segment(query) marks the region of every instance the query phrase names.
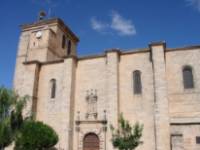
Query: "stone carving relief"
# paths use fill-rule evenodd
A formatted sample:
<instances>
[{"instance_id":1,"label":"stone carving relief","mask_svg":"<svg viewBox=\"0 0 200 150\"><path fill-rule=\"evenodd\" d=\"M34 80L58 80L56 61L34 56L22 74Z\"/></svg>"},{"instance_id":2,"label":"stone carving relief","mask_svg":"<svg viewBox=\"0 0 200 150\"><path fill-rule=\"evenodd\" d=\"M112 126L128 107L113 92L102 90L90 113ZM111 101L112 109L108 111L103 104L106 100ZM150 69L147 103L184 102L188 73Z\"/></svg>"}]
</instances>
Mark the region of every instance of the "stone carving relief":
<instances>
[{"instance_id":1,"label":"stone carving relief","mask_svg":"<svg viewBox=\"0 0 200 150\"><path fill-rule=\"evenodd\" d=\"M99 150L106 150L106 141L107 135L106 137L107 127L107 117L106 110L104 110L101 118L99 118L98 113L97 107L98 101L97 90L93 89L86 91L85 104L86 102L86 107L85 118L82 118L81 116L81 112L79 111L77 111L76 119L75 124L76 122L75 131L76 129L77 143L77 150L83 150L84 148L84 137L88 134L92 133L97 135L100 141L99 146Z\"/></svg>"},{"instance_id":2,"label":"stone carving relief","mask_svg":"<svg viewBox=\"0 0 200 150\"><path fill-rule=\"evenodd\" d=\"M97 114L98 116L97 111L97 102L98 98L97 94L97 90L90 89L92 90L88 90L87 93L86 98L87 106L86 119L97 119Z\"/></svg>"}]
</instances>

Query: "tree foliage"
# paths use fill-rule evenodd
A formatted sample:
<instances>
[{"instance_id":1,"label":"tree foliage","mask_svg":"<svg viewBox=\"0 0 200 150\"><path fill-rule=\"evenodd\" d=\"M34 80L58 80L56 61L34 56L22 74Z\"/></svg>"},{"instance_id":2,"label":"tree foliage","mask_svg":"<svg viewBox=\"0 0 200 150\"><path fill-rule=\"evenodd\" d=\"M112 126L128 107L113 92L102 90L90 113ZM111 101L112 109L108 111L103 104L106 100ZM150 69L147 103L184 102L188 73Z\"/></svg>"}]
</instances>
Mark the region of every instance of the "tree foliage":
<instances>
[{"instance_id":1,"label":"tree foliage","mask_svg":"<svg viewBox=\"0 0 200 150\"><path fill-rule=\"evenodd\" d=\"M8 146L13 142L15 142L15 149L20 150L39 150L43 148L49 148L56 144L58 141L58 137L55 131L50 127L40 122L36 122L33 120L33 116L23 116L23 111L29 98L28 96L21 97L17 95L14 91L6 89L7 88L0 87L0 149L4 148Z\"/></svg>"},{"instance_id":2,"label":"tree foliage","mask_svg":"<svg viewBox=\"0 0 200 150\"><path fill-rule=\"evenodd\" d=\"M143 126L138 123L132 126L131 125L128 121L123 118L123 115L120 115L119 124L119 129L114 129L114 128L111 124L112 138L112 143L115 148L119 148L119 150L134 150L138 145L142 144L142 141L140 140L142 136Z\"/></svg>"},{"instance_id":3,"label":"tree foliage","mask_svg":"<svg viewBox=\"0 0 200 150\"><path fill-rule=\"evenodd\" d=\"M28 121L24 123L19 134L16 139L15 150L41 150L45 148L50 148L54 146L58 141L58 136L54 130L49 126L44 124L41 122Z\"/></svg>"},{"instance_id":4,"label":"tree foliage","mask_svg":"<svg viewBox=\"0 0 200 150\"><path fill-rule=\"evenodd\" d=\"M9 119L3 119L5 120L1 120L0 127L0 149L5 147L11 144L13 139L12 128L11 130L10 121Z\"/></svg>"},{"instance_id":5,"label":"tree foliage","mask_svg":"<svg viewBox=\"0 0 200 150\"><path fill-rule=\"evenodd\" d=\"M16 128L14 124L13 123L14 120L13 119L11 116L12 113L13 117L16 113L17 112L22 111L23 107L18 108L17 106L21 103L22 106L22 103L24 107L24 101L17 96L16 93L11 90L9 90L5 88L1 87L0 90L0 148L3 148L11 144L14 139L15 131ZM16 117L15 121L18 125L18 118L20 117Z\"/></svg>"},{"instance_id":6,"label":"tree foliage","mask_svg":"<svg viewBox=\"0 0 200 150\"><path fill-rule=\"evenodd\" d=\"M24 116L23 118L23 109L25 108L27 101L29 98L28 96L20 97L16 95L16 99L17 99L14 104L14 110L13 108L10 114L11 122L11 127L13 131L18 132L18 131L21 127L23 123L27 118L31 118L33 116L29 115L31 116Z\"/></svg>"},{"instance_id":7,"label":"tree foliage","mask_svg":"<svg viewBox=\"0 0 200 150\"><path fill-rule=\"evenodd\" d=\"M5 88L1 87L0 90L0 120L2 120L8 117L9 116L9 112L14 105L15 101L16 101L14 92L10 91L12 90L8 90Z\"/></svg>"}]
</instances>

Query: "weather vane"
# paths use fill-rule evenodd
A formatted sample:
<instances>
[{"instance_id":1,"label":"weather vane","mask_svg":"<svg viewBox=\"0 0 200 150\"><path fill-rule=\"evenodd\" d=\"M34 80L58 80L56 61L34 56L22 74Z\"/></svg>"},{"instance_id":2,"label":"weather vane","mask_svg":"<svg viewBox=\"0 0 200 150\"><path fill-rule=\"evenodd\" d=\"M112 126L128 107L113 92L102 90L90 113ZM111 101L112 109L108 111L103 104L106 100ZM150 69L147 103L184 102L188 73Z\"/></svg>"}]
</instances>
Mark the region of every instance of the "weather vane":
<instances>
[{"instance_id":1,"label":"weather vane","mask_svg":"<svg viewBox=\"0 0 200 150\"><path fill-rule=\"evenodd\" d=\"M46 12L42 10L42 11L39 12L39 15L38 20L43 20L44 18L45 16L46 18Z\"/></svg>"},{"instance_id":2,"label":"weather vane","mask_svg":"<svg viewBox=\"0 0 200 150\"><path fill-rule=\"evenodd\" d=\"M53 3L56 3L51 0L44 0L46 4L48 11L46 12L43 10L42 9L39 13L38 20L43 20L45 17L50 18L52 13L52 7L55 7L52 5L57 5Z\"/></svg>"}]
</instances>

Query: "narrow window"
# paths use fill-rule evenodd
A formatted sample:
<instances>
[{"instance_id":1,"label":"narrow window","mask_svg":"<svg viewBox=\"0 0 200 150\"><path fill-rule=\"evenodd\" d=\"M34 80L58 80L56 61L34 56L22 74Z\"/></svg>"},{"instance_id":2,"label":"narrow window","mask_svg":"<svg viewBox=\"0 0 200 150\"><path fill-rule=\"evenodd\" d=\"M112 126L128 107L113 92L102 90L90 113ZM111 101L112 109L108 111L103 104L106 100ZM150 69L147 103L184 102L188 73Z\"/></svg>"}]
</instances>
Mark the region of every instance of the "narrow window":
<instances>
[{"instance_id":1,"label":"narrow window","mask_svg":"<svg viewBox=\"0 0 200 150\"><path fill-rule=\"evenodd\" d=\"M197 136L196 139L196 144L200 144L200 136Z\"/></svg>"},{"instance_id":2,"label":"narrow window","mask_svg":"<svg viewBox=\"0 0 200 150\"><path fill-rule=\"evenodd\" d=\"M63 34L62 41L62 47L64 50L66 43L66 38Z\"/></svg>"},{"instance_id":3,"label":"narrow window","mask_svg":"<svg viewBox=\"0 0 200 150\"><path fill-rule=\"evenodd\" d=\"M134 71L133 74L133 82L134 94L141 94L142 92L141 76L141 72L137 70L138 71Z\"/></svg>"},{"instance_id":4,"label":"narrow window","mask_svg":"<svg viewBox=\"0 0 200 150\"><path fill-rule=\"evenodd\" d=\"M193 77L192 68L189 66L185 66L183 69L183 76L184 88L187 89L194 88Z\"/></svg>"},{"instance_id":5,"label":"narrow window","mask_svg":"<svg viewBox=\"0 0 200 150\"><path fill-rule=\"evenodd\" d=\"M50 83L51 85L51 98L55 98L56 94L56 80L55 79L51 79Z\"/></svg>"},{"instance_id":6,"label":"narrow window","mask_svg":"<svg viewBox=\"0 0 200 150\"><path fill-rule=\"evenodd\" d=\"M71 53L71 41L69 39L68 44L67 55L70 55Z\"/></svg>"}]
</instances>

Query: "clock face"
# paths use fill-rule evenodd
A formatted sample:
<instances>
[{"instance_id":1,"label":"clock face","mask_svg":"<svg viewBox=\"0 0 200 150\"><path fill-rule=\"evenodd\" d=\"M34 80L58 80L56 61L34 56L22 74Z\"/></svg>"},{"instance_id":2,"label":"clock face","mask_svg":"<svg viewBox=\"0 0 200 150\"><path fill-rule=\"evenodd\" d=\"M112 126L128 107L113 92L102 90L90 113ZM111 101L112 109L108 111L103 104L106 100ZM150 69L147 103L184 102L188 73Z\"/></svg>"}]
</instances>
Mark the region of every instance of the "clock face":
<instances>
[{"instance_id":1,"label":"clock face","mask_svg":"<svg viewBox=\"0 0 200 150\"><path fill-rule=\"evenodd\" d=\"M36 38L39 39L42 37L42 32L40 31L39 30L36 34Z\"/></svg>"}]
</instances>

